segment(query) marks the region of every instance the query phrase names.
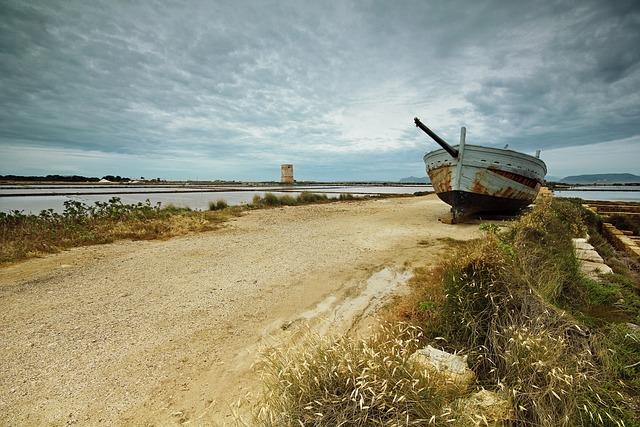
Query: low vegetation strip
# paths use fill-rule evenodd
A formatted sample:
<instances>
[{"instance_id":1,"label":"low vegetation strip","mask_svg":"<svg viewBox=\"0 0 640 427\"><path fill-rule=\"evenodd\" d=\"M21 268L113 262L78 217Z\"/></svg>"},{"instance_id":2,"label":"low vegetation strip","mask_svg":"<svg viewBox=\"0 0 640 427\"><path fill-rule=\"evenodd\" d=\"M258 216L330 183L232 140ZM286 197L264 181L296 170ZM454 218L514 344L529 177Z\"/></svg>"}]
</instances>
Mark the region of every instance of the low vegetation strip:
<instances>
[{"instance_id":1,"label":"low vegetation strip","mask_svg":"<svg viewBox=\"0 0 640 427\"><path fill-rule=\"evenodd\" d=\"M209 211L200 211L172 206L153 205L149 202L133 204L125 204L116 196L105 202L97 202L92 206L73 200L65 201L63 213L56 213L51 209L43 211L37 215L14 211L7 213L0 212L0 264L6 263L74 247L86 245L108 243L121 239L147 240L167 238L188 233L212 230L218 227L222 223L246 210L289 205L300 205L354 199L351 194L342 194L337 198L329 198L325 195L304 192L296 197L287 195L277 196L272 193L254 197L252 204L239 206L229 206L225 200L219 200L209 203Z\"/></svg>"},{"instance_id":2,"label":"low vegetation strip","mask_svg":"<svg viewBox=\"0 0 640 427\"><path fill-rule=\"evenodd\" d=\"M109 243L119 239L150 239L165 238L195 231L204 231L213 229L229 218L239 213L238 209L229 209L217 212L200 212L184 208L154 206L149 203L125 204L117 197L113 197L107 202L97 202L91 206L72 200L65 201L63 213L56 213L51 209L42 211L39 215L25 214L19 211L0 213L0 263L5 263L73 247L94 244Z\"/></svg>"},{"instance_id":3,"label":"low vegetation strip","mask_svg":"<svg viewBox=\"0 0 640 427\"><path fill-rule=\"evenodd\" d=\"M307 192L302 192L296 197L287 194L279 196L272 193L267 193L263 196L255 195L250 206L256 208L303 205L307 204L324 203L338 200L343 201L356 199L352 194L344 193L340 194L337 198L330 198L326 195Z\"/></svg>"},{"instance_id":4,"label":"low vegetation strip","mask_svg":"<svg viewBox=\"0 0 640 427\"><path fill-rule=\"evenodd\" d=\"M593 246L605 248L598 231L599 219L574 201L545 198L504 232L492 225L483 225L487 235L485 239L456 247L454 254L434 271L419 271L413 282L413 292L392 309L394 320L402 322L394 334L389 327L383 328L382 336L395 336L387 340L376 337L363 339L323 338L286 349L274 349L267 353L262 368L266 389L257 409L257 418L265 425L482 425L492 420L482 413L470 413L459 399L481 389L490 390L507 399L511 407L505 422L516 425L539 426L640 425L640 333L635 325L640 322L637 265L613 263L614 273L595 281L582 276L570 238L590 233ZM453 389L434 373L427 375L407 358L417 348L428 344L466 355L477 380L468 390Z\"/></svg>"}]
</instances>

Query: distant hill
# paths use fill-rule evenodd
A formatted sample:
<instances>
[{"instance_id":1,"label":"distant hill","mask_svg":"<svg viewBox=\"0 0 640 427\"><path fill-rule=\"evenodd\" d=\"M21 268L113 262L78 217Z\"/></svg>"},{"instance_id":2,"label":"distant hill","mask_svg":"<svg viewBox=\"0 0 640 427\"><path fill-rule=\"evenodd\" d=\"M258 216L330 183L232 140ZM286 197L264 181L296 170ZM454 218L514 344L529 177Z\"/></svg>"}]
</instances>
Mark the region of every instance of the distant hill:
<instances>
[{"instance_id":1,"label":"distant hill","mask_svg":"<svg viewBox=\"0 0 640 427\"><path fill-rule=\"evenodd\" d=\"M406 183L404 184L413 183L417 183L421 184L430 183L430 181L427 176L423 177L419 177L412 176L404 178L403 178L399 180L399 183Z\"/></svg>"},{"instance_id":2,"label":"distant hill","mask_svg":"<svg viewBox=\"0 0 640 427\"><path fill-rule=\"evenodd\" d=\"M612 173L608 174L594 174L571 176L566 177L560 180L560 182L571 184L605 184L628 183L640 183L640 176L628 173Z\"/></svg>"}]
</instances>

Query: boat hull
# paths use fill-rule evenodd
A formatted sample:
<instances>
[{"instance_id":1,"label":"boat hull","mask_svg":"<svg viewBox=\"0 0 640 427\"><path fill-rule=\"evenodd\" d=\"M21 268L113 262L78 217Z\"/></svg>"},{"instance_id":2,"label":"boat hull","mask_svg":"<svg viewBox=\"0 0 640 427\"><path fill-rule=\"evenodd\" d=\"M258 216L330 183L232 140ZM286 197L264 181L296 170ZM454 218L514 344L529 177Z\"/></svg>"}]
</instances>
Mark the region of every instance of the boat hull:
<instances>
[{"instance_id":1,"label":"boat hull","mask_svg":"<svg viewBox=\"0 0 640 427\"><path fill-rule=\"evenodd\" d=\"M444 150L437 150L426 154L424 158L426 169L435 191L442 200L451 206L454 217L486 212L515 212L527 206L536 198L546 173L546 165L538 158L510 150L504 150L479 146L465 145L456 159Z\"/></svg>"}]
</instances>

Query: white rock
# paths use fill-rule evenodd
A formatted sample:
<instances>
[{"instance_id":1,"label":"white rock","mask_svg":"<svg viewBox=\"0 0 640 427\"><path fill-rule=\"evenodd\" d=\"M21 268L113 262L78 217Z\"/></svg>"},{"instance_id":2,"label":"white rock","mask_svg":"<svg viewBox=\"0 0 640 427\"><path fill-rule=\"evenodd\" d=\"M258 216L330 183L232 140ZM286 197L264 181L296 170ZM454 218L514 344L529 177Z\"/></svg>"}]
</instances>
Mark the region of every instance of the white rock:
<instances>
[{"instance_id":1,"label":"white rock","mask_svg":"<svg viewBox=\"0 0 640 427\"><path fill-rule=\"evenodd\" d=\"M458 426L501 426L505 424L504 422L513 418L513 410L510 402L496 393L486 390L482 390L474 393L468 397L457 399L454 405L457 413L461 415L456 424Z\"/></svg>"},{"instance_id":2,"label":"white rock","mask_svg":"<svg viewBox=\"0 0 640 427\"><path fill-rule=\"evenodd\" d=\"M585 239L572 239L573 243L573 246L577 249L589 250L593 250L594 249L592 245L588 243L587 243Z\"/></svg>"},{"instance_id":3,"label":"white rock","mask_svg":"<svg viewBox=\"0 0 640 427\"><path fill-rule=\"evenodd\" d=\"M611 268L604 263L585 261L581 261L581 271L588 276L595 279L598 279L600 275L604 274L608 274L613 272Z\"/></svg>"},{"instance_id":4,"label":"white rock","mask_svg":"<svg viewBox=\"0 0 640 427\"><path fill-rule=\"evenodd\" d=\"M604 263L604 260L594 248L589 244L585 238L574 238L572 241L576 253L576 257L580 262L580 268L583 274L593 279L598 280L600 275L612 273L612 269Z\"/></svg>"},{"instance_id":5,"label":"white rock","mask_svg":"<svg viewBox=\"0 0 640 427\"><path fill-rule=\"evenodd\" d=\"M632 323L626 323L626 326L631 329L635 332L640 332L640 326L636 324Z\"/></svg>"},{"instance_id":6,"label":"white rock","mask_svg":"<svg viewBox=\"0 0 640 427\"><path fill-rule=\"evenodd\" d=\"M593 249L576 249L576 257L580 260L588 261L592 262L603 263L604 265L604 260L598 253L598 252Z\"/></svg>"},{"instance_id":7,"label":"white rock","mask_svg":"<svg viewBox=\"0 0 640 427\"><path fill-rule=\"evenodd\" d=\"M418 350L410 356L410 361L418 365L422 368L435 372L443 376L448 380L458 385L467 386L474 382L475 378L475 373L467 367L467 356L463 357L440 350L428 345L427 347Z\"/></svg>"}]
</instances>

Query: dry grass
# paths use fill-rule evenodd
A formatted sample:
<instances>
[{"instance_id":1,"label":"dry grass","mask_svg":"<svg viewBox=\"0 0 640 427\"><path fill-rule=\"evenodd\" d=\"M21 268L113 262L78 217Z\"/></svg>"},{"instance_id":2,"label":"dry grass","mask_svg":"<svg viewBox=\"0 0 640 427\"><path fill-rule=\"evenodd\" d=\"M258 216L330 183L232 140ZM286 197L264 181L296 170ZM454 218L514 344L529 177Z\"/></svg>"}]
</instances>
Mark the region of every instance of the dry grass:
<instances>
[{"instance_id":1,"label":"dry grass","mask_svg":"<svg viewBox=\"0 0 640 427\"><path fill-rule=\"evenodd\" d=\"M494 227L485 227L487 234L484 239L460 245L453 256L434 270L418 270L412 282L412 293L395 307L395 320L409 321L423 331L420 343L437 341L450 351L465 351L477 376L477 386L507 394L513 406L513 425L537 426L640 425L640 362L640 334L623 324L589 328L579 319L585 316L578 309L589 304L592 291L580 273L570 238L582 235L586 229L581 208L570 201L547 199L526 214L506 232L501 233ZM259 421L267 425L403 425L426 423L446 424L457 416L453 413L443 416L437 405L448 405L455 395L435 379L423 377L407 368L406 360L419 344L417 337L406 339L399 334L397 339L358 341L344 337L337 339L311 339L299 350L277 350L267 355L265 367L265 398L261 401ZM416 382L417 389L399 387L400 381ZM398 408L397 401L405 392L407 405ZM383 369L387 363L397 369ZM351 397L363 396L362 402Z\"/></svg>"},{"instance_id":2,"label":"dry grass","mask_svg":"<svg viewBox=\"0 0 640 427\"><path fill-rule=\"evenodd\" d=\"M445 410L445 404L462 394L463 390L453 387L442 378L413 364L409 357L419 346L421 333L419 328L405 324L385 325L369 339L353 339L346 337L321 337L311 334L298 345L282 349L276 349L266 353L260 366L264 390L256 410L256 420L263 426L362 426L368 425L391 426L438 424L454 418L449 410Z\"/></svg>"},{"instance_id":3,"label":"dry grass","mask_svg":"<svg viewBox=\"0 0 640 427\"><path fill-rule=\"evenodd\" d=\"M637 372L631 360L640 358L640 348L635 344L640 336L622 325L615 327L624 331L614 335L608 330L589 329L566 311L587 304L589 293L574 256L570 238L585 232L585 225L581 220L580 208L571 202L548 200L524 216L505 234L489 231L486 238L472 243L461 249L436 272L422 276L423 282L413 296L415 307L424 306L425 298L430 304L428 317L421 311L412 317L417 324L424 325L426 336L444 336L450 350L466 350L480 385L490 389L505 390L511 395L518 424L555 426L592 425L633 425L640 420L636 417L638 388L632 377Z\"/></svg>"},{"instance_id":4,"label":"dry grass","mask_svg":"<svg viewBox=\"0 0 640 427\"><path fill-rule=\"evenodd\" d=\"M440 308L443 305L445 297L440 281L443 271L443 266L429 269L425 268L417 268L408 283L410 289L410 293L397 299L396 303L387 310L385 314L385 319L390 322L409 322L412 324L418 325L422 328L427 337L432 339L440 335L437 329L439 324Z\"/></svg>"},{"instance_id":5,"label":"dry grass","mask_svg":"<svg viewBox=\"0 0 640 427\"><path fill-rule=\"evenodd\" d=\"M38 215L26 215L19 212L0 214L0 264L19 260L78 246L107 243L120 239L146 240L167 238L194 232L212 230L231 217L240 215L240 208L228 208L213 212L201 212L183 208L152 206L147 202L130 205L121 203L120 198L113 198L108 202L97 202L93 207L74 201L65 201L65 210L61 215L50 210L44 211Z\"/></svg>"}]
</instances>

